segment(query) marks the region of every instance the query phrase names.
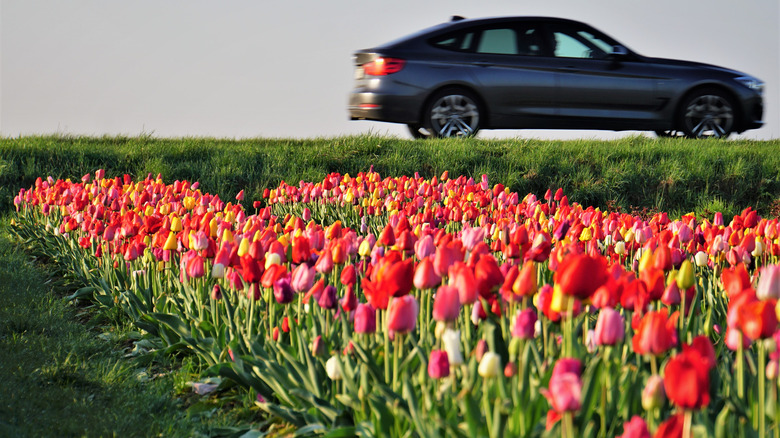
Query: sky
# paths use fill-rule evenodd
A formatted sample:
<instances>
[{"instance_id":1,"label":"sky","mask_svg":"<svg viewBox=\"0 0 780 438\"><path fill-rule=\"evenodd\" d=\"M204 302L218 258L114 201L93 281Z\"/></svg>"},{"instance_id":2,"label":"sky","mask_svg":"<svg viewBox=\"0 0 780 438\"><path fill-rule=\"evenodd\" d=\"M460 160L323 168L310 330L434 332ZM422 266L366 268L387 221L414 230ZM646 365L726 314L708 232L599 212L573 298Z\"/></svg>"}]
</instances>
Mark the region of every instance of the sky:
<instances>
[{"instance_id":1,"label":"sky","mask_svg":"<svg viewBox=\"0 0 780 438\"><path fill-rule=\"evenodd\" d=\"M403 125L348 120L347 99L353 84L353 52L375 46L461 15L471 18L510 15L559 16L589 23L642 55L698 61L736 69L765 80L765 126L734 138L780 139L780 3L776 0L488 0L484 1L438 0L297 0L211 0L0 0L0 137L37 134L92 135L148 135L156 137L261 137L308 138L368 133L406 137L408 133ZM483 130L479 137L562 138L610 138L634 134L591 131Z\"/></svg>"}]
</instances>

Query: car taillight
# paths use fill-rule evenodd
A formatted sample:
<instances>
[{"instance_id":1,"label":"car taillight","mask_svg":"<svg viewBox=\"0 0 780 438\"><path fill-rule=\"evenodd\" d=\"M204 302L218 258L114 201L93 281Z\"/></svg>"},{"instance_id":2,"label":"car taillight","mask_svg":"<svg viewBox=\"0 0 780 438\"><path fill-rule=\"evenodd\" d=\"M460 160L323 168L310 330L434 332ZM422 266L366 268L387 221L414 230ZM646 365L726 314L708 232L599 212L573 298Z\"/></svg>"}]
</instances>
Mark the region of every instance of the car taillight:
<instances>
[{"instance_id":1,"label":"car taillight","mask_svg":"<svg viewBox=\"0 0 780 438\"><path fill-rule=\"evenodd\" d=\"M381 76L399 72L404 66L406 61L398 58L387 58L381 57L367 63L362 66L366 75Z\"/></svg>"}]
</instances>

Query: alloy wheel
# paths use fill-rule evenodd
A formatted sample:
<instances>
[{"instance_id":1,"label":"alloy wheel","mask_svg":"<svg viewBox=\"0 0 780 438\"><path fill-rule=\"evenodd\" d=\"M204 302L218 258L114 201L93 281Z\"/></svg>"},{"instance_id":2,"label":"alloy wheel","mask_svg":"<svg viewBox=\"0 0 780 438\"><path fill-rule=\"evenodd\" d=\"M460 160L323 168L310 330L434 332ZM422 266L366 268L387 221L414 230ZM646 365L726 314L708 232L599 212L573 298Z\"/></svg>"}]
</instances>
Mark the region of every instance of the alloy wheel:
<instances>
[{"instance_id":1,"label":"alloy wheel","mask_svg":"<svg viewBox=\"0 0 780 438\"><path fill-rule=\"evenodd\" d=\"M460 94L447 94L435 101L431 108L430 113L431 129L438 137L451 137L470 136L475 135L479 127L480 116L479 112L479 108L474 100L468 96Z\"/></svg>"},{"instance_id":2,"label":"alloy wheel","mask_svg":"<svg viewBox=\"0 0 780 438\"><path fill-rule=\"evenodd\" d=\"M688 136L698 138L705 138L712 137L717 138L726 137L731 133L734 123L734 113L732 105L725 97L714 94L704 94L694 98L690 101L685 109L684 124L685 131Z\"/></svg>"}]
</instances>

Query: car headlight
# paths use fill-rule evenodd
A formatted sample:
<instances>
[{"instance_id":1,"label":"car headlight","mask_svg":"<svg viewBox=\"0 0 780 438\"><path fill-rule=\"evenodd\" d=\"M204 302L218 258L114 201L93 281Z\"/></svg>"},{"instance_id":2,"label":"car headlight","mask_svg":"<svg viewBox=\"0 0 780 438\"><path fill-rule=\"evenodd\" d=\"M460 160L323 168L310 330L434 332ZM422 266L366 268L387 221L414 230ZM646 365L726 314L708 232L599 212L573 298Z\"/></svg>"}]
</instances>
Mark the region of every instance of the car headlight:
<instances>
[{"instance_id":1,"label":"car headlight","mask_svg":"<svg viewBox=\"0 0 780 438\"><path fill-rule=\"evenodd\" d=\"M734 79L744 86L752 90L758 91L759 93L763 91L764 86L764 82L756 78L748 76L742 76Z\"/></svg>"}]
</instances>

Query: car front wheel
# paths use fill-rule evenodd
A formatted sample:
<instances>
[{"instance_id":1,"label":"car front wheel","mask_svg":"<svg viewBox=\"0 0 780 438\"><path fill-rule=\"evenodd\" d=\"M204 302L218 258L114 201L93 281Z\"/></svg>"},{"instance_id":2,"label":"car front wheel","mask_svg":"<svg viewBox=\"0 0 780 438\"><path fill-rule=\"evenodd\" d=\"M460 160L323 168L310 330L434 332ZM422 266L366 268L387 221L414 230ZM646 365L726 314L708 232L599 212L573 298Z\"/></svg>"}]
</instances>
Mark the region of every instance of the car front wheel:
<instances>
[{"instance_id":1,"label":"car front wheel","mask_svg":"<svg viewBox=\"0 0 780 438\"><path fill-rule=\"evenodd\" d=\"M684 101L681 107L681 119L679 123L686 136L693 138L727 138L734 129L735 115L735 106L730 98L718 89L704 89L693 94Z\"/></svg>"},{"instance_id":2,"label":"car front wheel","mask_svg":"<svg viewBox=\"0 0 780 438\"><path fill-rule=\"evenodd\" d=\"M478 100L471 92L464 90L452 89L442 91L433 96L425 111L425 120L424 127L430 134L436 137L467 137L476 135L480 128L481 118L481 112Z\"/></svg>"}]
</instances>

